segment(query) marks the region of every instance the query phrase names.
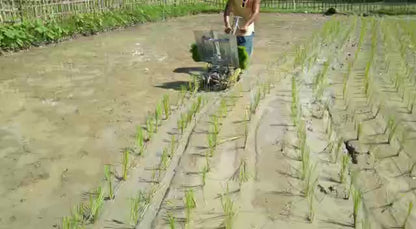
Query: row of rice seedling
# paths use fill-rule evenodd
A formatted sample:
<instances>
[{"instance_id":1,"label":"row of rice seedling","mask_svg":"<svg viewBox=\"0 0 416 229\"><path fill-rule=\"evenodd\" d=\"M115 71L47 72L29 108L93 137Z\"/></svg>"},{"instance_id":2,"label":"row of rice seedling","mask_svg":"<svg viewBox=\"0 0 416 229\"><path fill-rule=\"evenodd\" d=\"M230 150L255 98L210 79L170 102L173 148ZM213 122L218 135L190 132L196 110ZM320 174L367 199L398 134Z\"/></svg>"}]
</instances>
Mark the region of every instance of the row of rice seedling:
<instances>
[{"instance_id":1,"label":"row of rice seedling","mask_svg":"<svg viewBox=\"0 0 416 229\"><path fill-rule=\"evenodd\" d=\"M166 94L162 97L161 101L157 103L154 113L146 119L146 128L139 126L136 133L135 142L134 150L127 149L123 151L121 161L121 173L119 176L112 165L105 165L104 170L104 177L107 188L106 192L100 187L90 195L90 199L88 204L82 203L75 207L70 216L64 217L62 219L61 228L82 228L87 224L91 224L95 222L99 216L105 200L113 200L116 196L116 186L121 181L126 181L128 177L128 173L134 159L134 156L143 156L147 144L157 132L163 120L167 120L172 112L170 96ZM142 193L132 199L132 209L136 209L135 211L131 210L131 219L136 219L139 209L139 204L141 209L143 209L143 204L148 205L150 201L150 194L147 195L147 198L143 198L144 194ZM170 149L164 149L161 159L160 169L165 169L168 164L168 159L174 152L176 144L175 145L176 140L173 135ZM188 93L188 88L185 86L185 90L181 90L178 97L177 108L183 105ZM191 108L193 117L198 112L202 105L202 98L198 97ZM195 82L192 80L190 91L190 98L194 95L198 89ZM134 155L130 154L133 152L135 153ZM136 222L138 220L131 220Z\"/></svg>"}]
</instances>

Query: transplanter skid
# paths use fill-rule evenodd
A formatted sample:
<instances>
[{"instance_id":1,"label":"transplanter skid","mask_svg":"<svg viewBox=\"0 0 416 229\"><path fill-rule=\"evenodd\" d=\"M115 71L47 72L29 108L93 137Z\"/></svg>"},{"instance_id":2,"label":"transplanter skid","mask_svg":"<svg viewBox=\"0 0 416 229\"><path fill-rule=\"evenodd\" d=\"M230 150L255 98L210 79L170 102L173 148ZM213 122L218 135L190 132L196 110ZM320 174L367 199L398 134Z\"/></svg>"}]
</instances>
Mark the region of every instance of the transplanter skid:
<instances>
[{"instance_id":1,"label":"transplanter skid","mask_svg":"<svg viewBox=\"0 0 416 229\"><path fill-rule=\"evenodd\" d=\"M222 32L217 32L212 30L210 31L194 31L198 51L198 55L202 62L208 62L208 68L206 72L201 75L201 79L205 87L211 90L222 90L226 88L238 79L240 71L239 66L238 50L236 38L234 34L226 34ZM235 24L234 29L239 28ZM238 23L238 18L236 22Z\"/></svg>"}]
</instances>

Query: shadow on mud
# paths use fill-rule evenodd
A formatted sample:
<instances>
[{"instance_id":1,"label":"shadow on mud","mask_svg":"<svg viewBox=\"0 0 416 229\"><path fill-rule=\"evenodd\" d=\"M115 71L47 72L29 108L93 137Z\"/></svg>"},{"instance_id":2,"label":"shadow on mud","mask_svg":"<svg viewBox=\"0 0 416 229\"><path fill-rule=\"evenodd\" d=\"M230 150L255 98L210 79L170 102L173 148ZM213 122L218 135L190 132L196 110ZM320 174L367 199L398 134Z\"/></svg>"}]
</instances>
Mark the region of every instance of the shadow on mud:
<instances>
[{"instance_id":1,"label":"shadow on mud","mask_svg":"<svg viewBox=\"0 0 416 229\"><path fill-rule=\"evenodd\" d=\"M188 87L188 81L171 81L173 82L168 82L158 85L155 86L155 87L167 89L171 89L180 91L181 87L181 85L183 85L187 87Z\"/></svg>"}]
</instances>

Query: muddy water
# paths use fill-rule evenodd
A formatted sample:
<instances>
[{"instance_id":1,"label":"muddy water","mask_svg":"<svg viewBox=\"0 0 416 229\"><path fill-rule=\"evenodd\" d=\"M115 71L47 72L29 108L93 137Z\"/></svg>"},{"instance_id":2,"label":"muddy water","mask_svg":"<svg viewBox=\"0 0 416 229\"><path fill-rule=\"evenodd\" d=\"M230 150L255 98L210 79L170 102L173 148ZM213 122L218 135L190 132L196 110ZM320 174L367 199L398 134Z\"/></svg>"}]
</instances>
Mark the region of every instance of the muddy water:
<instances>
[{"instance_id":1,"label":"muddy water","mask_svg":"<svg viewBox=\"0 0 416 229\"><path fill-rule=\"evenodd\" d=\"M120 153L124 147L133 145L135 128L153 108L158 99L165 93L173 94L180 85L190 78L183 68L198 67L191 59L188 53L189 45L193 40L193 29L222 29L222 19L220 15L200 15L171 20L167 22L141 25L121 31L114 31L91 37L85 37L55 45L0 57L0 193L2 197L0 201L0 228L51 228L59 222L61 217L68 214L70 208L84 197L86 193L97 185L103 177L103 165L107 163L118 164L121 158ZM263 14L258 22L256 33L253 63L265 63L276 60L280 54L292 47L294 40L300 41L309 37L311 31L320 26L324 19L319 16Z\"/></svg>"}]
</instances>

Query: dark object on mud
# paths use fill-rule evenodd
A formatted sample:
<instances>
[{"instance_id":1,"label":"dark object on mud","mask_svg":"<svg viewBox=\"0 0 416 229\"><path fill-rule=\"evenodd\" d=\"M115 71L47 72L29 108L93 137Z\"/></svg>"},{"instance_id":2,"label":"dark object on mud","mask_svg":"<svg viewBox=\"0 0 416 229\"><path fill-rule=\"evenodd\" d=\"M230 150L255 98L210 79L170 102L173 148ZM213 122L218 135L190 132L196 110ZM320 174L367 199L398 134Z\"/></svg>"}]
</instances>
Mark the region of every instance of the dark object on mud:
<instances>
[{"instance_id":1,"label":"dark object on mud","mask_svg":"<svg viewBox=\"0 0 416 229\"><path fill-rule=\"evenodd\" d=\"M330 16L336 14L337 12L335 8L332 7L328 9L324 14L326 16Z\"/></svg>"},{"instance_id":2,"label":"dark object on mud","mask_svg":"<svg viewBox=\"0 0 416 229\"><path fill-rule=\"evenodd\" d=\"M191 45L191 47L190 51L192 55L192 59L196 62L202 61L201 60L201 59L198 52L197 46L195 43Z\"/></svg>"},{"instance_id":3,"label":"dark object on mud","mask_svg":"<svg viewBox=\"0 0 416 229\"><path fill-rule=\"evenodd\" d=\"M358 162L357 157L358 153L355 148L355 147L350 144L350 141L345 141L344 143L348 152L349 156L350 155L352 163L355 164L359 163Z\"/></svg>"}]
</instances>

